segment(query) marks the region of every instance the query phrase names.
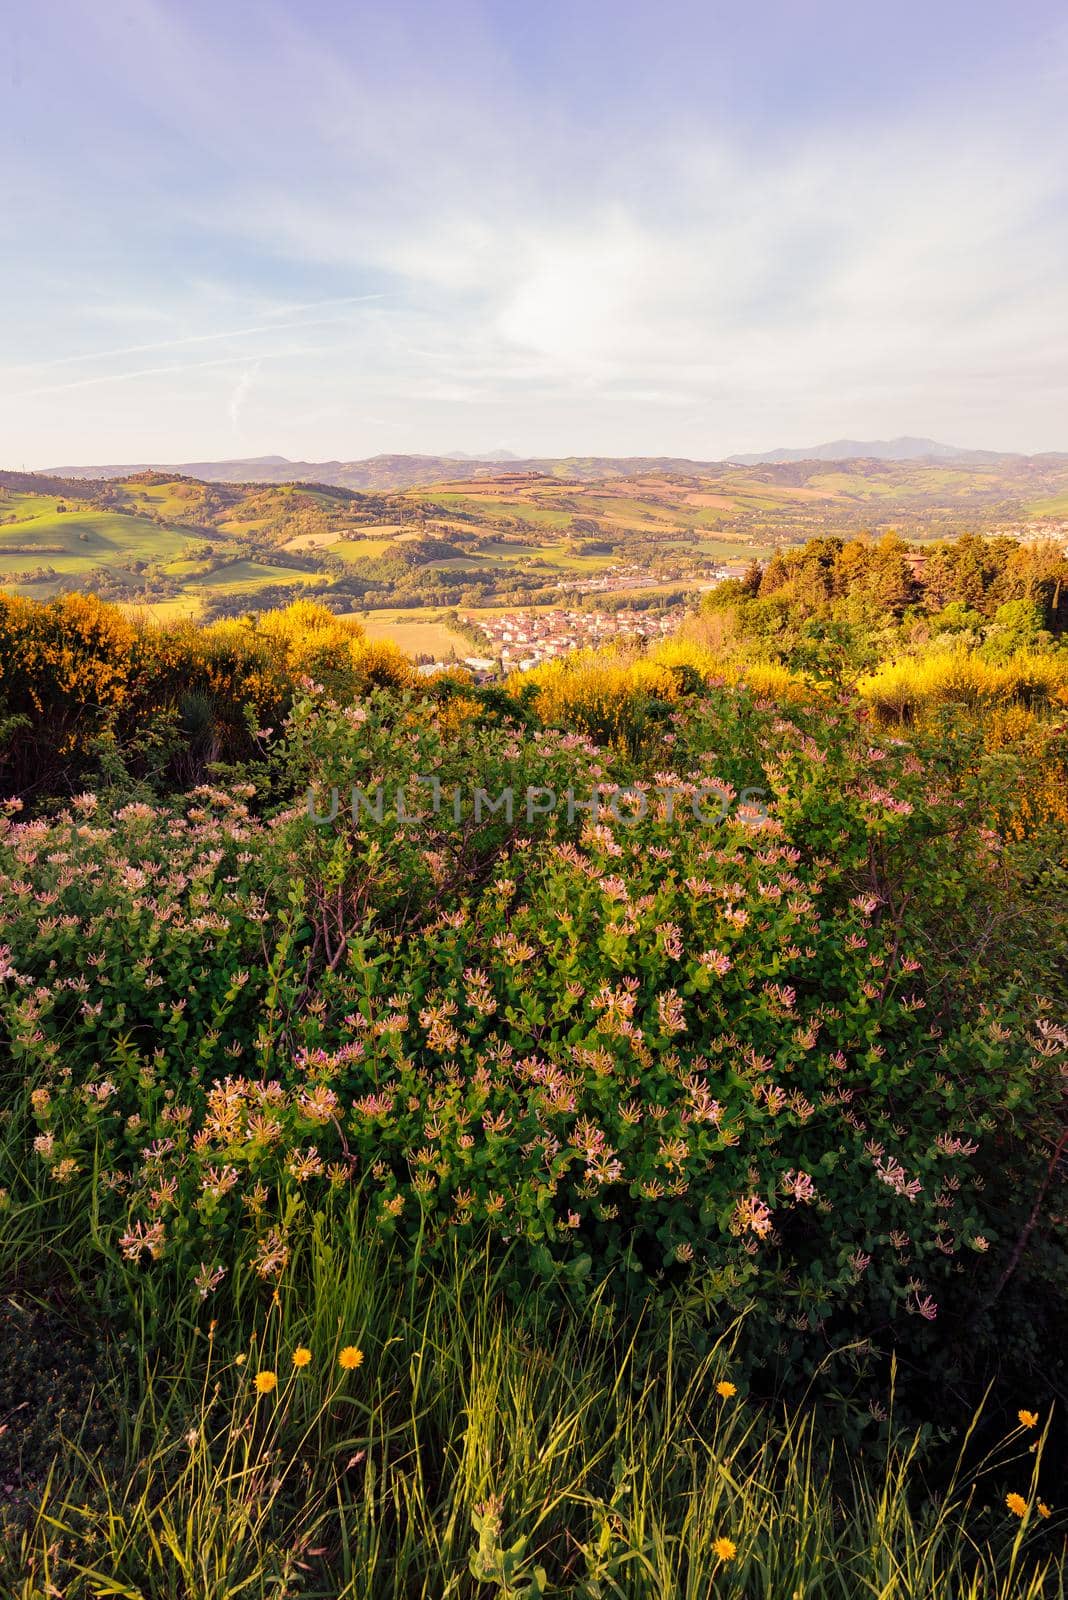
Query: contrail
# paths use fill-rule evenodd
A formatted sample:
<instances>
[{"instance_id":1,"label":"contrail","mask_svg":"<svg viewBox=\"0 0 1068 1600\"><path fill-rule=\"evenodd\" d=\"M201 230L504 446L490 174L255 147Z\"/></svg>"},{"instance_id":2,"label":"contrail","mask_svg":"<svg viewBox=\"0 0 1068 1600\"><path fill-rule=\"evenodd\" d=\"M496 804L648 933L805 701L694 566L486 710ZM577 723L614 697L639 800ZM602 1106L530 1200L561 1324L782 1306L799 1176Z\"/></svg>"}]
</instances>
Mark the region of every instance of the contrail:
<instances>
[{"instance_id":1,"label":"contrail","mask_svg":"<svg viewBox=\"0 0 1068 1600\"><path fill-rule=\"evenodd\" d=\"M151 376L168 374L247 363L249 358L246 352L223 358L109 374L75 380L57 385L40 386L22 391L15 399L54 393ZM255 357L257 362L274 359L282 359L316 352L318 347L310 346L292 350L264 353Z\"/></svg>"},{"instance_id":2,"label":"contrail","mask_svg":"<svg viewBox=\"0 0 1068 1600\"><path fill-rule=\"evenodd\" d=\"M327 307L365 302L389 297L390 292L384 291L375 293L356 296L333 297L306 303L284 304L278 306L276 312L268 311L263 314L267 316L286 313L291 314L306 311L327 309Z\"/></svg>"},{"instance_id":3,"label":"contrail","mask_svg":"<svg viewBox=\"0 0 1068 1600\"><path fill-rule=\"evenodd\" d=\"M7 373L47 369L101 359L106 359L227 339L329 324L344 319L327 317L283 322L268 323L228 330L147 343L59 358L43 362L20 364L6 369ZM306 307L285 308L291 310L316 309L320 306L363 303L387 297L384 293L349 297L338 300L311 303Z\"/></svg>"}]
</instances>

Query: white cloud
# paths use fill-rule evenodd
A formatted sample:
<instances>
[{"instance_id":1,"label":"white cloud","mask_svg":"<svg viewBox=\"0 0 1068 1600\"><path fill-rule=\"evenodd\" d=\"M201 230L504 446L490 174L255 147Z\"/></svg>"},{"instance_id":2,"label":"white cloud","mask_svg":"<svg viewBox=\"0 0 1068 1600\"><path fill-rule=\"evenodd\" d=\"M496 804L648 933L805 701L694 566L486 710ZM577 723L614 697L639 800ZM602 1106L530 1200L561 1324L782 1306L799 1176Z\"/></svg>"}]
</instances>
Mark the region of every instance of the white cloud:
<instances>
[{"instance_id":1,"label":"white cloud","mask_svg":"<svg viewBox=\"0 0 1068 1600\"><path fill-rule=\"evenodd\" d=\"M240 374L231 394L228 406L228 412L233 430L237 431L242 412L260 373L260 365L258 361L254 366L247 368Z\"/></svg>"},{"instance_id":2,"label":"white cloud","mask_svg":"<svg viewBox=\"0 0 1068 1600\"><path fill-rule=\"evenodd\" d=\"M619 153L660 182L635 186L657 203L618 199L576 207L571 194L547 204L540 181L503 183L491 161L485 180L464 190L461 206L447 188L428 206L422 182L371 193L354 214L342 185L324 193L260 189L227 207L229 226L267 248L333 269L382 273L404 283L404 295L376 322L364 351L363 384L409 376L402 353L419 345L424 364L499 383L516 420L544 438L551 431L539 407L538 384L577 399L609 384L636 409L643 394L702 394L710 425L720 430L763 425L763 394L858 427L951 427L962 397L992 368L1016 373L1016 427L1035 428L1049 387L1063 367L1068 319L1068 217L1054 202L1062 180L1050 121L1034 106L1011 129L941 108L861 142L835 132L759 160L721 139ZM422 385L412 377L413 398L449 400L456 391ZM621 444L638 447L641 419L635 410ZM526 398L505 393L515 374L532 384ZM989 436L1004 412L1003 396L982 423Z\"/></svg>"}]
</instances>

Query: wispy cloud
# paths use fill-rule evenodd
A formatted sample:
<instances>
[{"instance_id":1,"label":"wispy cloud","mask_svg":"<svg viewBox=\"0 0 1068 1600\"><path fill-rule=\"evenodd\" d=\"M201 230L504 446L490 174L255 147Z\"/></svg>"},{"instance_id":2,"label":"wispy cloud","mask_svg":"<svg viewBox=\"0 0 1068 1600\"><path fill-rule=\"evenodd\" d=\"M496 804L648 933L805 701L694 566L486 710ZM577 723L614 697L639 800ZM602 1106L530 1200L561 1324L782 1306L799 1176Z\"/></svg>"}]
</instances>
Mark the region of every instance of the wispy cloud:
<instances>
[{"instance_id":1,"label":"wispy cloud","mask_svg":"<svg viewBox=\"0 0 1068 1600\"><path fill-rule=\"evenodd\" d=\"M231 394L228 406L228 412L233 429L237 431L242 411L259 375L260 363L247 368L240 374Z\"/></svg>"}]
</instances>

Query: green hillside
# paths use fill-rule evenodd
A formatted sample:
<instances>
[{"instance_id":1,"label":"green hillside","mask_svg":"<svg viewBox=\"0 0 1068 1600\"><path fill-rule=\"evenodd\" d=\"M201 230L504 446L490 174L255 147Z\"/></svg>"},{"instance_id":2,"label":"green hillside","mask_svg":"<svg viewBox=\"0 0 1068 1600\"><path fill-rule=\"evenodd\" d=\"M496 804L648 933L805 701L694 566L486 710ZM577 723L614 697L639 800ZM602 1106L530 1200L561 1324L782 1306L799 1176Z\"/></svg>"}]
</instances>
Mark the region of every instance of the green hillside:
<instances>
[{"instance_id":1,"label":"green hillside","mask_svg":"<svg viewBox=\"0 0 1068 1600\"><path fill-rule=\"evenodd\" d=\"M877 536L889 529L918 540L997 530L1059 534L1068 514L1068 462L1052 458L930 464L876 460L735 465L646 460L571 459L483 468L441 461L456 474L430 486L408 486L413 458L381 458L375 472L392 477L398 488L362 490L314 482L221 482L149 471L107 479L71 479L0 472L0 585L39 599L75 587L174 616L176 605L208 618L281 603L312 591L338 611L549 604L619 570L621 593L643 573L647 585L699 589L727 562L761 559L825 533Z\"/></svg>"},{"instance_id":2,"label":"green hillside","mask_svg":"<svg viewBox=\"0 0 1068 1600\"><path fill-rule=\"evenodd\" d=\"M85 504L60 502L45 497L7 492L0 499L0 574L6 586L37 595L69 585L102 569L136 584L142 571L178 557L189 542L189 530L167 522L157 522L137 513L88 508Z\"/></svg>"}]
</instances>

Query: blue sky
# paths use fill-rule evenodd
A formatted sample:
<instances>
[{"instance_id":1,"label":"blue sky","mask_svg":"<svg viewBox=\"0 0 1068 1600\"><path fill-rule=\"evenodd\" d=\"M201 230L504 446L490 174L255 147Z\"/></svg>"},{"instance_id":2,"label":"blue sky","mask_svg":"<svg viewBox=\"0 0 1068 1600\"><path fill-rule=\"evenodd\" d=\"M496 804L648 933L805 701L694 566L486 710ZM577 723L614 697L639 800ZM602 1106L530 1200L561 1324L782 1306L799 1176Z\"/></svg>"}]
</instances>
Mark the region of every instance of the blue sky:
<instances>
[{"instance_id":1,"label":"blue sky","mask_svg":"<svg viewBox=\"0 0 1068 1600\"><path fill-rule=\"evenodd\" d=\"M910 432L968 445L1034 450L1068 449L1068 15L1051 3L877 3L553 0L381 5L180 0L15 0L0 71L0 465L211 459L274 452L311 460L406 451L722 455L731 451Z\"/></svg>"}]
</instances>

